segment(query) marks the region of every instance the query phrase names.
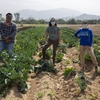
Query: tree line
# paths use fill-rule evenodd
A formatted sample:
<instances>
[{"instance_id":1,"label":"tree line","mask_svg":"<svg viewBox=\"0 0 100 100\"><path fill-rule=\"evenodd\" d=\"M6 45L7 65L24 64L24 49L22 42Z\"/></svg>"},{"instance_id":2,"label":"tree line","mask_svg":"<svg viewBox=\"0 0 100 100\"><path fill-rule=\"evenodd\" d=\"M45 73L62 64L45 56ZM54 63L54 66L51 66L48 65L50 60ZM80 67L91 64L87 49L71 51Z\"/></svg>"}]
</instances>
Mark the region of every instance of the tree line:
<instances>
[{"instance_id":1,"label":"tree line","mask_svg":"<svg viewBox=\"0 0 100 100\"><path fill-rule=\"evenodd\" d=\"M17 23L30 24L46 24L50 21L47 21L43 19L41 19L37 20L33 18L29 18L27 19L23 19L19 21L13 20L13 22ZM66 20L62 19L58 19L56 20L58 24L82 24L83 20L77 20L73 18L72 19ZM97 19L90 19L92 20L88 20L86 21L90 24L100 24L100 19L96 20ZM1 17L1 21L4 21L6 19L2 18Z\"/></svg>"}]
</instances>

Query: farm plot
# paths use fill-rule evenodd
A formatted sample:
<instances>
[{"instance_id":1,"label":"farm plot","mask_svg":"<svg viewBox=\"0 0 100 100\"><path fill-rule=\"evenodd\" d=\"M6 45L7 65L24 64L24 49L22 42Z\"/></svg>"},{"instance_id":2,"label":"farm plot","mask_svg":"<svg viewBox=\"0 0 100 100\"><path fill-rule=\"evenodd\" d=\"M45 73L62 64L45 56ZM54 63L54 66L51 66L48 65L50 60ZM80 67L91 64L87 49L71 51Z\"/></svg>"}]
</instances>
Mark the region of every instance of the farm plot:
<instances>
[{"instance_id":1,"label":"farm plot","mask_svg":"<svg viewBox=\"0 0 100 100\"><path fill-rule=\"evenodd\" d=\"M100 94L99 96L100 91L99 87L100 85L100 81L99 70L98 72L98 76L95 75L94 69L90 58L88 54L86 54L85 59L87 63L87 66L83 76L84 76L86 80L84 82L80 82L82 81L78 79L76 81L75 77L78 72L80 72L79 59L79 50L78 41L73 35L75 31L71 29L64 27L61 28L61 46L58 48L57 53L56 62L56 66L53 67L57 69L58 70L56 74L51 71L52 72L44 71L34 72L34 66L40 66L41 64L41 59L42 55L41 51L41 47L45 42L43 35L44 31L44 27L37 27L22 31L17 34L15 46L15 53L13 57L14 58L9 58L5 51L1 56L2 56L2 60L1 62L2 64L0 68L0 72L1 76L0 77L2 80L0 84L0 88L2 89L1 94L1 100L99 100L100 98ZM100 61L100 46L99 48L100 41L100 37L95 35L94 40L94 45L93 45L95 52L96 57L99 63ZM52 65L52 48L47 49L47 60L48 64Z\"/></svg>"}]
</instances>

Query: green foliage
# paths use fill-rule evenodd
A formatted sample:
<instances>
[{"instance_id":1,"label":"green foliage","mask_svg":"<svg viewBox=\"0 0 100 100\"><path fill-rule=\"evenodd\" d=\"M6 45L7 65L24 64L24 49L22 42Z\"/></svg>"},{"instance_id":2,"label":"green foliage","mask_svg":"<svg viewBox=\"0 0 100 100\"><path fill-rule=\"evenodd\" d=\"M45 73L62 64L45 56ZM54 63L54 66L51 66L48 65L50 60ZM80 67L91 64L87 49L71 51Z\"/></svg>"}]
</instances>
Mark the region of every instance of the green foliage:
<instances>
[{"instance_id":1,"label":"green foliage","mask_svg":"<svg viewBox=\"0 0 100 100\"><path fill-rule=\"evenodd\" d=\"M11 59L6 52L5 50L0 56L2 65L1 63L0 68L0 79L3 79L0 82L0 88L2 91L2 93L5 91L8 86L9 88L9 84L17 84L19 87L19 91L23 93L25 93L27 88L28 88L28 87L26 83L26 82L28 78L28 74L32 68L31 66L36 64L36 62L33 58L32 56L35 55L38 50L38 41L40 37L41 39L42 35L43 28L39 27L37 28L33 28L23 31L19 32L16 37L15 49L14 50L15 54L14 54ZM42 34L37 34L40 33Z\"/></svg>"},{"instance_id":2,"label":"green foliage","mask_svg":"<svg viewBox=\"0 0 100 100\"><path fill-rule=\"evenodd\" d=\"M62 28L62 33L61 38L65 45L66 43L67 47L74 47L77 43L78 45L78 38L77 40L74 36L75 30L74 30L67 28Z\"/></svg>"},{"instance_id":3,"label":"green foliage","mask_svg":"<svg viewBox=\"0 0 100 100\"><path fill-rule=\"evenodd\" d=\"M56 57L56 62L58 62L62 61L62 59L64 55L63 53L59 52L57 52Z\"/></svg>"},{"instance_id":4,"label":"green foliage","mask_svg":"<svg viewBox=\"0 0 100 100\"><path fill-rule=\"evenodd\" d=\"M98 67L97 72L98 75L100 75L100 67Z\"/></svg>"},{"instance_id":5,"label":"green foliage","mask_svg":"<svg viewBox=\"0 0 100 100\"><path fill-rule=\"evenodd\" d=\"M35 66L37 62L34 60L33 55L35 55L38 50L38 44L40 40L40 44L44 44L43 34L45 30L44 31L44 27L34 27L36 28L31 28L24 31L19 31L21 32L17 33L14 52L15 53L11 59L6 52L5 50L0 56L0 63L1 61L0 68L0 80L1 78L0 85L0 91L1 89L3 94L7 89L8 89L10 84L18 84L20 87L20 91L24 93L26 92L27 86L26 82L28 78L28 72L29 74L30 70L33 70L32 66ZM75 30L74 30L67 28L61 28L61 42L63 42L64 46L63 44L60 48L59 46L59 52L57 52L56 59L57 63L58 62L62 61L64 54L62 54L66 52L66 47L71 47L76 46L78 47L79 43L78 45L79 40L74 37ZM54 73L58 71L55 69L53 64L49 62L44 62L36 69L35 70L54 72ZM98 36L94 36L94 43L96 43L96 45L93 45L94 49L94 52L96 56L98 62L100 62L100 47L98 46L100 43L100 37ZM82 80L82 75L78 75L80 76L76 79L76 81L79 85L81 90L84 91L86 88L86 83L83 77L83 79ZM64 71L64 75L67 77L71 75L71 73L75 72L75 69L73 68L69 68ZM46 59L50 59L52 54L52 50L51 49L46 51ZM86 53L85 58L87 61L91 61L91 60L88 54L87 55ZM42 56L42 52L41 51L39 55L40 57ZM100 74L100 70L98 68L98 74ZM69 64L69 61L66 61L67 64ZM1 96L3 96L2 94Z\"/></svg>"},{"instance_id":6,"label":"green foliage","mask_svg":"<svg viewBox=\"0 0 100 100\"><path fill-rule=\"evenodd\" d=\"M68 60L66 60L66 65L70 64L70 61Z\"/></svg>"},{"instance_id":7,"label":"green foliage","mask_svg":"<svg viewBox=\"0 0 100 100\"><path fill-rule=\"evenodd\" d=\"M98 35L94 35L94 38L93 43L98 44L100 44L100 37Z\"/></svg>"},{"instance_id":8,"label":"green foliage","mask_svg":"<svg viewBox=\"0 0 100 100\"><path fill-rule=\"evenodd\" d=\"M85 90L87 86L84 75L81 71L80 73L77 73L75 77L75 81L79 84L81 91L84 91Z\"/></svg>"},{"instance_id":9,"label":"green foliage","mask_svg":"<svg viewBox=\"0 0 100 100\"><path fill-rule=\"evenodd\" d=\"M63 73L65 77L69 77L74 71L75 73L75 69L73 67L69 67L65 69L64 73Z\"/></svg>"},{"instance_id":10,"label":"green foliage","mask_svg":"<svg viewBox=\"0 0 100 100\"><path fill-rule=\"evenodd\" d=\"M67 45L65 44L64 44L60 45L60 47L58 49L59 52L66 53L66 51Z\"/></svg>"},{"instance_id":11,"label":"green foliage","mask_svg":"<svg viewBox=\"0 0 100 100\"><path fill-rule=\"evenodd\" d=\"M36 71L40 72L45 71L51 72L55 74L59 71L55 68L54 69L54 65L51 61L50 63L50 59L48 62L48 60L44 60L44 62L39 66L34 66L34 72L38 72Z\"/></svg>"},{"instance_id":12,"label":"green foliage","mask_svg":"<svg viewBox=\"0 0 100 100\"><path fill-rule=\"evenodd\" d=\"M44 45L46 41L45 39L40 39L42 40L39 40L40 45Z\"/></svg>"},{"instance_id":13,"label":"green foliage","mask_svg":"<svg viewBox=\"0 0 100 100\"><path fill-rule=\"evenodd\" d=\"M50 59L52 54L52 50L51 49L47 49L49 50L46 50L45 58L48 59ZM39 57L42 57L43 55L41 51L39 54Z\"/></svg>"},{"instance_id":14,"label":"green foliage","mask_svg":"<svg viewBox=\"0 0 100 100\"><path fill-rule=\"evenodd\" d=\"M45 94L45 91L40 91L42 92L38 92L37 95L38 98L42 98Z\"/></svg>"}]
</instances>

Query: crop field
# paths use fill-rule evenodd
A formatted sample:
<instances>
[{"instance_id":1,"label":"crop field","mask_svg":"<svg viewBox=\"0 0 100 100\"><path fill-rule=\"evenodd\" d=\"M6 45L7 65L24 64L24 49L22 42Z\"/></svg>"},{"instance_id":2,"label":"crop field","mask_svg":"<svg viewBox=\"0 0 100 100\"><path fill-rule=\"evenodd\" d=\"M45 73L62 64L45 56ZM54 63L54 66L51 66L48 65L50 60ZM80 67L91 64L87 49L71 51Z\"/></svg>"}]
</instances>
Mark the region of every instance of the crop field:
<instances>
[{"instance_id":1,"label":"crop field","mask_svg":"<svg viewBox=\"0 0 100 100\"><path fill-rule=\"evenodd\" d=\"M89 24L88 26L91 30L92 28L92 30L94 34L98 34L99 36L100 32L100 24L91 24L93 25ZM70 24L60 24L57 26L62 27L66 27L76 30L82 27L82 25L80 24L74 24L76 25ZM34 26L38 27L41 26L45 28L49 25L46 24L23 24L23 27L27 27L29 26L36 27ZM16 25L19 27L17 28L20 28L20 24Z\"/></svg>"},{"instance_id":2,"label":"crop field","mask_svg":"<svg viewBox=\"0 0 100 100\"><path fill-rule=\"evenodd\" d=\"M47 50L46 55L47 61L46 59L43 63L42 58L42 47L45 43L44 33L47 26L48 25L31 25L32 27L28 29L24 29L24 30L18 32L16 37L14 53L13 58L9 58L8 54L4 51L1 56L0 63L0 80L1 78L0 85L0 100L100 100L100 69L98 69L97 76L94 70L94 67L88 54L86 53L85 57L86 65L87 65L85 69L84 74L80 71L81 69L79 61L79 40L74 37L74 34L77 29L81 27L81 25L59 25L61 28L61 38L60 47L58 47L57 52L56 59L56 63L55 67L52 63L52 46ZM94 39L93 46L95 55L100 66L100 38L99 34L100 30L99 25L93 25L95 26L90 25L90 28L93 29L94 35ZM23 25L26 26L31 26L29 25Z\"/></svg>"}]
</instances>

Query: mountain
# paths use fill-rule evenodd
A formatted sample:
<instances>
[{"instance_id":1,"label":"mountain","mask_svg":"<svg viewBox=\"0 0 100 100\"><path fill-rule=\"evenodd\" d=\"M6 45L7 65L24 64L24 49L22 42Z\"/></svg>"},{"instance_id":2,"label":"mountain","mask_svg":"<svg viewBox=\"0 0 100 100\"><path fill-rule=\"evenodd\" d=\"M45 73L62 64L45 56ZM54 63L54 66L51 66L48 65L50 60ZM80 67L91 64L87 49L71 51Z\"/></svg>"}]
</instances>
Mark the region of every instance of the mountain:
<instances>
[{"instance_id":1,"label":"mountain","mask_svg":"<svg viewBox=\"0 0 100 100\"><path fill-rule=\"evenodd\" d=\"M77 16L81 14L82 14L82 13L76 10L74 10L66 8L58 8L58 9L44 10L39 11L26 9L16 12L16 13L20 13L20 18L27 19L28 18L41 19L50 19L51 17L58 18L63 18L67 16L68 17Z\"/></svg>"},{"instance_id":2,"label":"mountain","mask_svg":"<svg viewBox=\"0 0 100 100\"><path fill-rule=\"evenodd\" d=\"M86 14L85 13L76 17L73 18L75 19L82 20L86 20L97 19L97 20L100 19L100 16L96 15Z\"/></svg>"}]
</instances>

